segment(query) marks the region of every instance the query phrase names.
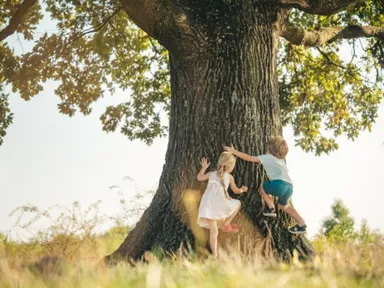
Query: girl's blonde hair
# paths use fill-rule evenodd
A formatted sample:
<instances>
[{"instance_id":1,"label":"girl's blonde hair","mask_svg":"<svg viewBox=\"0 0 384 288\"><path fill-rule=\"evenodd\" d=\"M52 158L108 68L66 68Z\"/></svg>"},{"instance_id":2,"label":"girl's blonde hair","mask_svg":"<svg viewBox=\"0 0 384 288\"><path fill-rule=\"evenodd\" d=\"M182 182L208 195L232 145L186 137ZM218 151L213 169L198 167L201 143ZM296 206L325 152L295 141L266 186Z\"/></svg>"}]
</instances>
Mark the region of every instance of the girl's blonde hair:
<instances>
[{"instance_id":1,"label":"girl's blonde hair","mask_svg":"<svg viewBox=\"0 0 384 288\"><path fill-rule=\"evenodd\" d=\"M231 153L224 151L220 156L218 160L217 167L217 174L223 188L226 199L230 199L224 183L224 174L232 169L236 162L236 157Z\"/></svg>"},{"instance_id":2,"label":"girl's blonde hair","mask_svg":"<svg viewBox=\"0 0 384 288\"><path fill-rule=\"evenodd\" d=\"M278 135L279 136L274 136L270 138L267 144L267 151L274 156L280 159L285 159L286 156L289 150L288 147L287 143L282 136Z\"/></svg>"}]
</instances>

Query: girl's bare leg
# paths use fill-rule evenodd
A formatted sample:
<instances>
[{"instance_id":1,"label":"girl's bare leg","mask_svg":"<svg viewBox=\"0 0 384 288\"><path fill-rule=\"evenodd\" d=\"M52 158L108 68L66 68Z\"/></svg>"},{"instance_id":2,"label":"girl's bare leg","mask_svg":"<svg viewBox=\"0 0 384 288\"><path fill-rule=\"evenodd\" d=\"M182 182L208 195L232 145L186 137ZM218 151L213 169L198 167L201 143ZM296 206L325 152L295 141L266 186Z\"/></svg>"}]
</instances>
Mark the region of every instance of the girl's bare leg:
<instances>
[{"instance_id":1,"label":"girl's bare leg","mask_svg":"<svg viewBox=\"0 0 384 288\"><path fill-rule=\"evenodd\" d=\"M217 245L218 231L217 224L216 220L207 219L209 225L210 233L210 245L212 252L214 258L217 258Z\"/></svg>"},{"instance_id":2,"label":"girl's bare leg","mask_svg":"<svg viewBox=\"0 0 384 288\"><path fill-rule=\"evenodd\" d=\"M224 221L223 225L226 226L230 224L233 219L237 214L239 211L241 207L241 205L239 205L238 209L230 216L224 220Z\"/></svg>"}]
</instances>

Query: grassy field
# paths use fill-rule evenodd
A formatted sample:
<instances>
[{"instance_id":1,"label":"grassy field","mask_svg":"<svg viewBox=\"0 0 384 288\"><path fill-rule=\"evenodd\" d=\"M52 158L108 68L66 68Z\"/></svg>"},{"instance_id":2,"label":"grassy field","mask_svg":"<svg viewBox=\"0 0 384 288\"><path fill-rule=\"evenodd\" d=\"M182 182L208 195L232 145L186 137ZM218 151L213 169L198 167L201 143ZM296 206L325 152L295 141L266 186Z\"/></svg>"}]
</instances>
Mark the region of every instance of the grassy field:
<instances>
[{"instance_id":1,"label":"grassy field","mask_svg":"<svg viewBox=\"0 0 384 288\"><path fill-rule=\"evenodd\" d=\"M84 241L72 255L54 257L45 246L38 243L23 244L3 241L1 250L2 256L0 264L0 287L154 287L304 287L384 287L384 244L380 243L365 245L351 243L329 244L324 238L313 242L319 254L313 261L304 264L295 258L292 264L288 265L257 257L253 259L237 253L228 254L222 251L220 259L216 260L210 259L200 260L193 257L176 257L160 261L151 253L148 264L138 263L135 267L122 263L113 267L106 267L98 264L101 257L116 248L122 239L122 234L115 234L97 238L92 241ZM67 239L66 246L72 245Z\"/></svg>"},{"instance_id":2,"label":"grassy field","mask_svg":"<svg viewBox=\"0 0 384 288\"><path fill-rule=\"evenodd\" d=\"M315 287L384 287L384 237L381 233L370 230L367 225L363 225L358 232L354 232L354 226L347 216L348 210L338 208L345 217L337 220L338 226L333 225L333 232L326 236L319 236L312 242L318 255L312 260L303 264L295 254L291 264L285 264L258 256L245 255L236 250L219 251L219 259L197 257L192 253L186 256L179 256L160 258L158 251L146 255L147 263L137 263L134 267L124 262L112 267L99 264L101 259L115 250L123 241L130 229L121 224L133 215L125 213L131 205L113 218L107 227L114 227L101 234L96 232L96 228L108 219L100 215L97 203L83 210L76 201L71 207L54 207L47 210L40 210L33 206L24 206L16 209L16 226L23 231L33 232L28 241L17 242L0 233L0 287L146 287L150 288L161 287ZM47 224L43 230L42 219Z\"/></svg>"}]
</instances>

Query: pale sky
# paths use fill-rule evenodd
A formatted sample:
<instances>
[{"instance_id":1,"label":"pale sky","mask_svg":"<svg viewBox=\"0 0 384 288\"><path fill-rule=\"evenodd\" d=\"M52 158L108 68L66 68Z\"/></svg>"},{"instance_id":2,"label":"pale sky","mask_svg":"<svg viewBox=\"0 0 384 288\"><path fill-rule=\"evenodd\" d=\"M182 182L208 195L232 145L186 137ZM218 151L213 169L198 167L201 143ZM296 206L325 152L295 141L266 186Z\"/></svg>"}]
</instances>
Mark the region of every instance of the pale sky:
<instances>
[{"instance_id":1,"label":"pale sky","mask_svg":"<svg viewBox=\"0 0 384 288\"><path fill-rule=\"evenodd\" d=\"M131 176L142 190L156 188L164 163L167 139L157 139L150 147L139 141L130 141L118 132L108 134L102 131L99 117L107 105L121 102L129 96L128 92L106 97L95 104L91 115L86 117L79 114L72 118L58 113L57 105L60 101L54 94L55 83L49 82L44 84L44 91L27 103L14 93L10 98L10 106L15 116L14 123L9 129L4 143L0 148L0 232L5 232L13 226L15 220L7 216L16 207L28 203L44 208L57 204L69 206L73 201L79 201L83 206L102 200L102 212L111 215L120 209L117 194L108 188L113 185L122 185L127 198L134 194L134 187L123 180L124 176ZM337 152L319 157L304 152L295 146L292 132L289 128L284 130L284 134L290 146L288 157L288 168L295 185L293 197L294 204L307 222L310 237L317 232L324 217L330 214L330 208L335 198L340 198L350 210L358 225L363 218L367 219L371 227L384 230L384 189L381 182L384 178L383 160L384 156L384 106L381 105L377 122L373 127L372 133L363 132L355 142L345 139L339 139L340 148Z\"/></svg>"}]
</instances>

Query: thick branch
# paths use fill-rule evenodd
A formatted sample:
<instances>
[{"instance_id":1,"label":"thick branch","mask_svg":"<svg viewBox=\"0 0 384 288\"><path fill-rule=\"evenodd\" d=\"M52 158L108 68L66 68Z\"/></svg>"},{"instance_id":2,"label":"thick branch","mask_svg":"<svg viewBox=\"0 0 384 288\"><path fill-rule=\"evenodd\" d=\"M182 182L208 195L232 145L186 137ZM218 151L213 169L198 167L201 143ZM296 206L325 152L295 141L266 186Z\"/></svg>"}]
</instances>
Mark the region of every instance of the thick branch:
<instances>
[{"instance_id":1,"label":"thick branch","mask_svg":"<svg viewBox=\"0 0 384 288\"><path fill-rule=\"evenodd\" d=\"M0 31L0 41L4 40L9 36L13 34L23 22L25 17L33 6L39 1L37 0L24 0L17 8L15 13L12 16L9 21L9 23L4 29Z\"/></svg>"},{"instance_id":2,"label":"thick branch","mask_svg":"<svg viewBox=\"0 0 384 288\"><path fill-rule=\"evenodd\" d=\"M196 33L192 31L186 15L183 11L178 1L166 0L119 0L131 20L151 37L158 40L160 44L164 46L168 50L172 52L176 55L180 53L186 53L186 50L191 50L191 46L196 45Z\"/></svg>"},{"instance_id":3,"label":"thick branch","mask_svg":"<svg viewBox=\"0 0 384 288\"><path fill-rule=\"evenodd\" d=\"M280 0L279 3L283 4L284 7L290 7L297 8L301 10L311 14L324 15L332 15L344 10L350 5L358 1L356 0Z\"/></svg>"},{"instance_id":4,"label":"thick branch","mask_svg":"<svg viewBox=\"0 0 384 288\"><path fill-rule=\"evenodd\" d=\"M120 0L120 2L123 6L130 19L143 30L147 33L152 37L156 38L156 34L158 34L158 30L157 23L159 19L158 10L159 7L158 0Z\"/></svg>"},{"instance_id":5,"label":"thick branch","mask_svg":"<svg viewBox=\"0 0 384 288\"><path fill-rule=\"evenodd\" d=\"M375 27L371 26L362 26L352 25L344 27L329 27L321 29L318 31L308 31L298 26L294 25L290 23L286 23L282 28L280 35L288 41L296 45L303 45L313 47L318 46L338 40L345 39L352 39L364 37L374 37L384 42L384 28Z\"/></svg>"},{"instance_id":6,"label":"thick branch","mask_svg":"<svg viewBox=\"0 0 384 288\"><path fill-rule=\"evenodd\" d=\"M183 30L187 29L186 16L174 3L174 1L164 0L119 0L131 20L150 36L157 39L176 29Z\"/></svg>"}]
</instances>

